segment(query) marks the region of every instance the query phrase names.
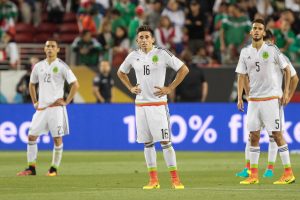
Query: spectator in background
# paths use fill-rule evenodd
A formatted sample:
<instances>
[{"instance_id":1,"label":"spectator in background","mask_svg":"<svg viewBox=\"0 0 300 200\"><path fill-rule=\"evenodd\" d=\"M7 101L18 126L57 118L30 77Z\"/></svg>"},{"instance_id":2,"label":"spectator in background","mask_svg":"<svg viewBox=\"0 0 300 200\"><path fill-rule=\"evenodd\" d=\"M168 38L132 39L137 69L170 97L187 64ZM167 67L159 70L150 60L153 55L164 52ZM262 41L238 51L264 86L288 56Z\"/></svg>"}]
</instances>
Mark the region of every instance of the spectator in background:
<instances>
[{"instance_id":1,"label":"spectator in background","mask_svg":"<svg viewBox=\"0 0 300 200\"><path fill-rule=\"evenodd\" d=\"M22 76L18 83L16 87L16 93L22 97L22 103L31 103L32 101L29 93L29 89L30 75L33 68L36 63L40 61L39 60L38 58L33 56L33 57L30 58L29 63L25 65L26 74Z\"/></svg>"},{"instance_id":2,"label":"spectator in background","mask_svg":"<svg viewBox=\"0 0 300 200\"><path fill-rule=\"evenodd\" d=\"M233 4L229 6L229 16L222 21L222 26L220 30L220 40L222 56L221 55L222 62L223 64L236 63L238 59L238 55L240 51L248 40L249 36L249 33L251 29L251 23L248 18L240 7L235 4Z\"/></svg>"},{"instance_id":3,"label":"spectator in background","mask_svg":"<svg viewBox=\"0 0 300 200\"><path fill-rule=\"evenodd\" d=\"M135 11L136 13L136 15L134 19L130 22L128 30L128 34L130 42L130 45L132 49L136 48L136 40L135 42L136 36L136 31L138 27L144 24L146 17L144 10L142 6L137 6Z\"/></svg>"},{"instance_id":4,"label":"spectator in background","mask_svg":"<svg viewBox=\"0 0 300 200\"><path fill-rule=\"evenodd\" d=\"M114 85L114 81L111 74L111 67L108 61L101 61L101 63L99 65L99 71L98 75L94 78L93 83L93 92L96 98L98 104L99 103L111 103L112 97L112 88Z\"/></svg>"},{"instance_id":5,"label":"spectator in background","mask_svg":"<svg viewBox=\"0 0 300 200\"><path fill-rule=\"evenodd\" d=\"M197 65L196 64L192 62L192 53L189 49L185 49L181 54L181 58L184 62L189 68L190 73L176 89L175 94L175 101L178 102L205 102L207 97L208 91L208 85L204 75L204 73L201 68L197 67Z\"/></svg>"},{"instance_id":6,"label":"spectator in background","mask_svg":"<svg viewBox=\"0 0 300 200\"><path fill-rule=\"evenodd\" d=\"M290 57L290 46L294 43L295 39L296 39L295 34L291 29L291 24L286 19L282 19L280 24L280 28L278 29L274 29L274 34L277 47L279 48L281 52L285 54L286 56Z\"/></svg>"},{"instance_id":7,"label":"spectator in background","mask_svg":"<svg viewBox=\"0 0 300 200\"><path fill-rule=\"evenodd\" d=\"M188 46L194 55L199 48L204 46L204 42L206 29L205 23L206 25L205 17L201 10L200 4L195 0L191 0L193 1L190 1L189 9L185 22L185 26L188 32L189 41L188 42Z\"/></svg>"},{"instance_id":8,"label":"spectator in background","mask_svg":"<svg viewBox=\"0 0 300 200\"><path fill-rule=\"evenodd\" d=\"M18 68L20 64L20 56L18 47L16 42L15 42L13 33L7 32L6 32L2 38L2 42L4 43L5 49L5 58L9 59L9 63L10 67L14 69L18 69Z\"/></svg>"},{"instance_id":9,"label":"spectator in background","mask_svg":"<svg viewBox=\"0 0 300 200\"><path fill-rule=\"evenodd\" d=\"M16 5L12 1L6 0L0 0L0 20L7 19L11 19L9 18L13 19L14 22L17 21L18 13L18 9Z\"/></svg>"},{"instance_id":10,"label":"spectator in background","mask_svg":"<svg viewBox=\"0 0 300 200\"><path fill-rule=\"evenodd\" d=\"M123 27L127 27L126 20L125 22L124 18L121 17L121 14L119 10L115 9L113 9L111 14L112 22L112 33L115 33L117 28L118 27L122 26Z\"/></svg>"},{"instance_id":11,"label":"spectator in background","mask_svg":"<svg viewBox=\"0 0 300 200\"><path fill-rule=\"evenodd\" d=\"M105 60L109 60L109 52L113 45L113 37L111 29L111 20L107 18L103 18L105 19L103 20L99 30L99 34L97 37L98 42L100 43L103 49L103 59Z\"/></svg>"},{"instance_id":12,"label":"spectator in background","mask_svg":"<svg viewBox=\"0 0 300 200\"><path fill-rule=\"evenodd\" d=\"M147 14L146 20L146 24L150 24L149 25L153 31L154 30L158 27L163 7L163 5L162 0L153 0L151 4L149 12Z\"/></svg>"},{"instance_id":13,"label":"spectator in background","mask_svg":"<svg viewBox=\"0 0 300 200\"><path fill-rule=\"evenodd\" d=\"M130 40L129 42L127 31L125 27L119 26L121 27L117 27L115 34L113 36L113 47L112 66L115 67L119 67L126 57L128 53L130 46Z\"/></svg>"},{"instance_id":14,"label":"spectator in background","mask_svg":"<svg viewBox=\"0 0 300 200\"><path fill-rule=\"evenodd\" d=\"M174 25L179 27L180 29L184 27L185 19L185 14L183 10L181 9L180 8L178 2L175 0L169 0L166 9L165 7L161 15L164 16L168 16L171 21Z\"/></svg>"},{"instance_id":15,"label":"spectator in background","mask_svg":"<svg viewBox=\"0 0 300 200\"><path fill-rule=\"evenodd\" d=\"M48 21L54 23L61 23L63 21L63 17L64 15L65 9L61 1L62 0L48 0L47 3Z\"/></svg>"},{"instance_id":16,"label":"spectator in background","mask_svg":"<svg viewBox=\"0 0 300 200\"><path fill-rule=\"evenodd\" d=\"M179 53L181 52L183 47L182 40L183 35L179 27L177 26L172 25L172 24L168 16L161 16L160 23L159 27L155 29L155 38L157 46L163 48L169 49L172 51L176 51L174 52Z\"/></svg>"},{"instance_id":17,"label":"spectator in background","mask_svg":"<svg viewBox=\"0 0 300 200\"><path fill-rule=\"evenodd\" d=\"M119 0L121 1L117 1L114 8L118 10L120 13L121 18L123 18L126 24L126 27L128 27L130 23L130 21L134 18L135 14L135 10L136 6L129 0Z\"/></svg>"},{"instance_id":18,"label":"spectator in background","mask_svg":"<svg viewBox=\"0 0 300 200\"><path fill-rule=\"evenodd\" d=\"M76 37L71 46L73 51L76 52L76 56L77 60L76 64L78 65L83 64L88 66L92 68L96 68L98 64L99 59L99 55L101 48L102 48L100 44L96 39L92 37L91 33L87 30L83 30L80 36Z\"/></svg>"}]
</instances>

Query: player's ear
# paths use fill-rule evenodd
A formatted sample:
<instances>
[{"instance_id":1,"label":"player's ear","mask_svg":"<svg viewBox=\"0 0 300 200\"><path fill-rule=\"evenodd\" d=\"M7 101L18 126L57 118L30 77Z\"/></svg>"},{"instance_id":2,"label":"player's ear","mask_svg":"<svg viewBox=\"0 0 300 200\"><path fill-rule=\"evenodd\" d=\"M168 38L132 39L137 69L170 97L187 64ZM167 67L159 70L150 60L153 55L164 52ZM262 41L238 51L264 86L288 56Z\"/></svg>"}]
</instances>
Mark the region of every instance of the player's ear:
<instances>
[{"instance_id":1,"label":"player's ear","mask_svg":"<svg viewBox=\"0 0 300 200\"><path fill-rule=\"evenodd\" d=\"M264 31L263 35L265 38L266 34L266 31Z\"/></svg>"}]
</instances>

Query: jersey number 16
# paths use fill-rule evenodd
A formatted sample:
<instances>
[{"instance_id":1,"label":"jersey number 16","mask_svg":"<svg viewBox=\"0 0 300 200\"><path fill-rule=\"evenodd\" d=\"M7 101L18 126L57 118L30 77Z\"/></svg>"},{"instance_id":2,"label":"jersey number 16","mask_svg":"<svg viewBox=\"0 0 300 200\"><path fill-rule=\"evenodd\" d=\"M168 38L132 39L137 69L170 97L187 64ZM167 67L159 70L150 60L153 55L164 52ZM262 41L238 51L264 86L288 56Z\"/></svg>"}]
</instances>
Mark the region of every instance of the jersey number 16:
<instances>
[{"instance_id":1,"label":"jersey number 16","mask_svg":"<svg viewBox=\"0 0 300 200\"><path fill-rule=\"evenodd\" d=\"M150 75L150 72L149 65L144 65L144 75Z\"/></svg>"}]
</instances>

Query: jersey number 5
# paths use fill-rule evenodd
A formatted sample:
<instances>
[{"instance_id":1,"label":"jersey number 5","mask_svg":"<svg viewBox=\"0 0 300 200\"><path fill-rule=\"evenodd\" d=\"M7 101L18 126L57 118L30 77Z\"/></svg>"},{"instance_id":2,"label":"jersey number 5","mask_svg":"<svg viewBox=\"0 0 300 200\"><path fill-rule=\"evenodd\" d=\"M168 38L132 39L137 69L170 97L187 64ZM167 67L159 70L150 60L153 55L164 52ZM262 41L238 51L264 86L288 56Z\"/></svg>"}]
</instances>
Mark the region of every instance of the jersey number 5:
<instances>
[{"instance_id":1,"label":"jersey number 5","mask_svg":"<svg viewBox=\"0 0 300 200\"><path fill-rule=\"evenodd\" d=\"M256 68L257 66L256 71L259 72L260 71L260 67L259 62L255 62Z\"/></svg>"},{"instance_id":2,"label":"jersey number 5","mask_svg":"<svg viewBox=\"0 0 300 200\"><path fill-rule=\"evenodd\" d=\"M144 65L144 75L149 75L150 73L149 65Z\"/></svg>"}]
</instances>

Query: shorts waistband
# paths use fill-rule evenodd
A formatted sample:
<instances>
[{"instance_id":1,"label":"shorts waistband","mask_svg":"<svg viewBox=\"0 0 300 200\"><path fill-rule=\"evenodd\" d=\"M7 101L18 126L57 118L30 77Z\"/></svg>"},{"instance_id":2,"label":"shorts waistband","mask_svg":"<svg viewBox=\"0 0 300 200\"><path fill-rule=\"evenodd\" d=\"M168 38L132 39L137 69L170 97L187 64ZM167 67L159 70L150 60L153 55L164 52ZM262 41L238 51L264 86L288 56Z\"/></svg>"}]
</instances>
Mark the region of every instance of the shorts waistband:
<instances>
[{"instance_id":1,"label":"shorts waistband","mask_svg":"<svg viewBox=\"0 0 300 200\"><path fill-rule=\"evenodd\" d=\"M266 101L275 99L279 99L279 97L277 96L270 96L272 97L258 98L248 98L248 101Z\"/></svg>"},{"instance_id":2,"label":"shorts waistband","mask_svg":"<svg viewBox=\"0 0 300 200\"><path fill-rule=\"evenodd\" d=\"M134 104L138 107L147 106L156 106L167 105L167 102L151 102L147 103L138 103Z\"/></svg>"},{"instance_id":3,"label":"shorts waistband","mask_svg":"<svg viewBox=\"0 0 300 200\"><path fill-rule=\"evenodd\" d=\"M46 109L50 107L53 107L62 106L56 102L59 100L63 100L64 99L59 99L57 100L52 104L46 107L42 108L38 108L35 110L40 111L41 111Z\"/></svg>"}]
</instances>

